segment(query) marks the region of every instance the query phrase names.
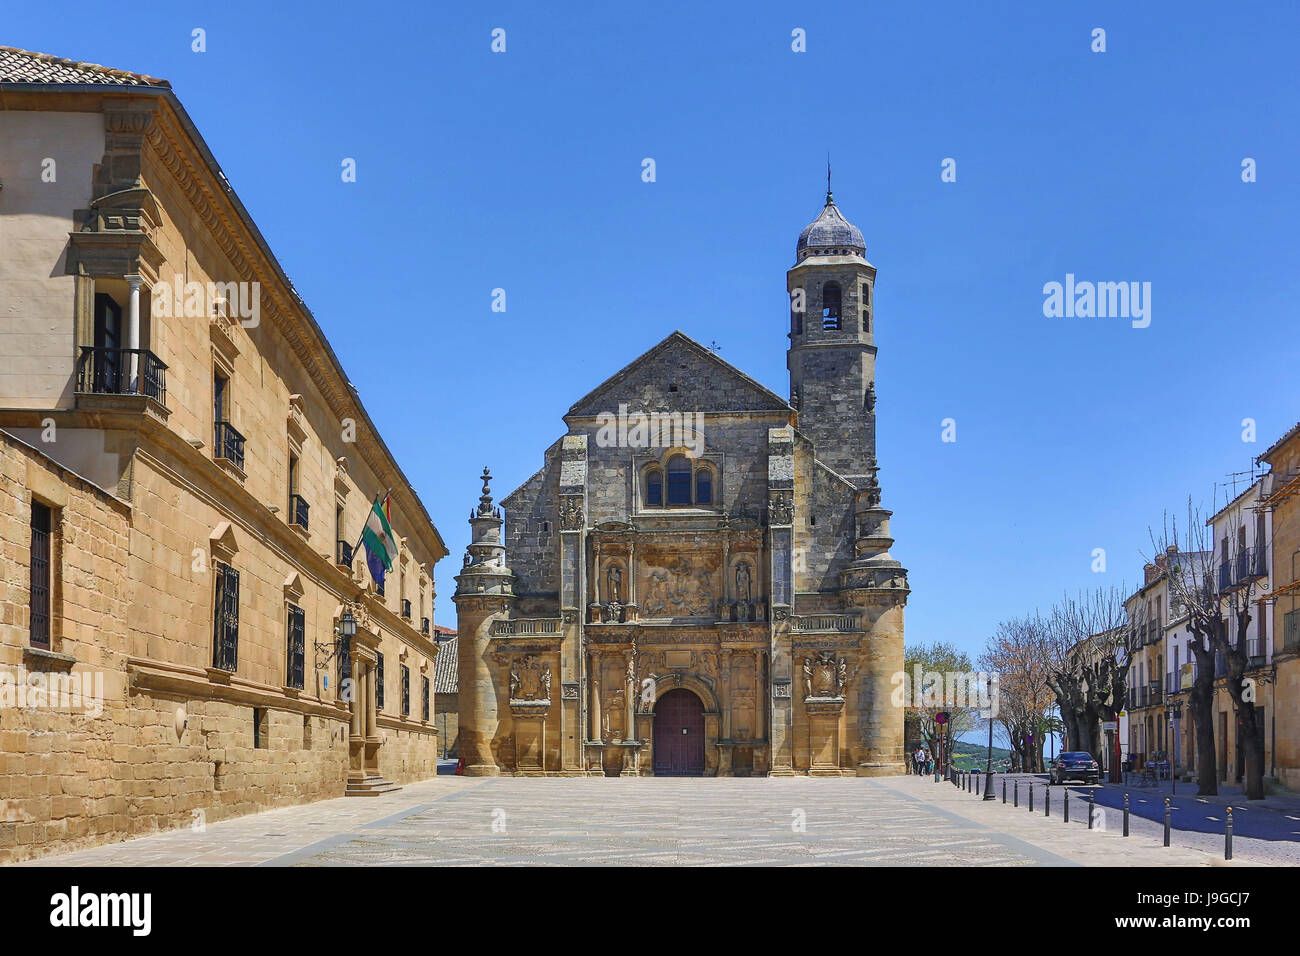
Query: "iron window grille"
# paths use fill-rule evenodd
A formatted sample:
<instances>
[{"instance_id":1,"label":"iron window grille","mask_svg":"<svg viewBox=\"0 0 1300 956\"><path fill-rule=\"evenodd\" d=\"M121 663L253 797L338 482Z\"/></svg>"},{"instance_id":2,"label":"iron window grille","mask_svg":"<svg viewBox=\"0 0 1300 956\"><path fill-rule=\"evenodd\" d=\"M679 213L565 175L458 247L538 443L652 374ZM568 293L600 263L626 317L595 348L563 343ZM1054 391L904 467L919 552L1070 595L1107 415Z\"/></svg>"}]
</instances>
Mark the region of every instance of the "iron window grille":
<instances>
[{"instance_id":1,"label":"iron window grille","mask_svg":"<svg viewBox=\"0 0 1300 956\"><path fill-rule=\"evenodd\" d=\"M214 607L214 632L213 667L234 673L237 669L239 610L239 572L228 565L217 563L215 567L216 589Z\"/></svg>"},{"instance_id":2,"label":"iron window grille","mask_svg":"<svg viewBox=\"0 0 1300 956\"><path fill-rule=\"evenodd\" d=\"M49 650L51 646L51 573L52 562L51 533L51 508L34 500L31 505L30 528L30 643L32 647Z\"/></svg>"},{"instance_id":3,"label":"iron window grille","mask_svg":"<svg viewBox=\"0 0 1300 956\"><path fill-rule=\"evenodd\" d=\"M403 717L409 716L410 710L410 672L408 666L402 664L401 671L402 680L401 697L401 713Z\"/></svg>"},{"instance_id":4,"label":"iron window grille","mask_svg":"<svg viewBox=\"0 0 1300 956\"><path fill-rule=\"evenodd\" d=\"M288 609L287 634L288 660L288 686L302 690L305 685L305 612L300 608L291 604Z\"/></svg>"},{"instance_id":5,"label":"iron window grille","mask_svg":"<svg viewBox=\"0 0 1300 956\"><path fill-rule=\"evenodd\" d=\"M350 638L344 635L339 635L337 644L338 650L337 654L338 668L337 678L338 682L338 695L342 698L345 681L351 681L351 667Z\"/></svg>"}]
</instances>

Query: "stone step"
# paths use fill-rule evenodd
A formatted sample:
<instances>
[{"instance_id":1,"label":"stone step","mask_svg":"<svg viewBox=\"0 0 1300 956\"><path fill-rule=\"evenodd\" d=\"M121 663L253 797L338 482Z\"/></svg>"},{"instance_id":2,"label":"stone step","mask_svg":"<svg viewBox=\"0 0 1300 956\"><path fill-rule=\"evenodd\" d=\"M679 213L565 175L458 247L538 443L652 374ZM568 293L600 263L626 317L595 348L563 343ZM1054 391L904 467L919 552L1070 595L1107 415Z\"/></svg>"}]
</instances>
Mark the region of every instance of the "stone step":
<instances>
[{"instance_id":1,"label":"stone step","mask_svg":"<svg viewBox=\"0 0 1300 956\"><path fill-rule=\"evenodd\" d=\"M345 789L345 796L376 796L386 793L395 792L403 788L379 776L371 776L359 781L349 781Z\"/></svg>"}]
</instances>

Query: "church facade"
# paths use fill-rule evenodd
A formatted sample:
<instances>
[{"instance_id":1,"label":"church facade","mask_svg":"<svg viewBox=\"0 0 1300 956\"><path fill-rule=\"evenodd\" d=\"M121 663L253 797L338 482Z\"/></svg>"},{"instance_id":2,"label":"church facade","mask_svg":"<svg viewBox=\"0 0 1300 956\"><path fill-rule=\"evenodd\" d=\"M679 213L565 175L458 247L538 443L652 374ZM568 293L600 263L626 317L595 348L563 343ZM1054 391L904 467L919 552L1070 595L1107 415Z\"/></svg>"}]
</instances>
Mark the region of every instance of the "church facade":
<instances>
[{"instance_id":1,"label":"church facade","mask_svg":"<svg viewBox=\"0 0 1300 956\"><path fill-rule=\"evenodd\" d=\"M862 233L842 216L828 190L824 210L800 235L790 270L789 398L775 394L681 332L674 332L574 404L563 418L568 431L545 452L543 467L496 506L487 469L454 599L458 608L460 749L467 775L882 775L903 771L903 710L891 697L903 663L903 609L909 593L906 570L890 556L889 512L882 507L875 448L874 267L867 261Z\"/></svg>"}]
</instances>

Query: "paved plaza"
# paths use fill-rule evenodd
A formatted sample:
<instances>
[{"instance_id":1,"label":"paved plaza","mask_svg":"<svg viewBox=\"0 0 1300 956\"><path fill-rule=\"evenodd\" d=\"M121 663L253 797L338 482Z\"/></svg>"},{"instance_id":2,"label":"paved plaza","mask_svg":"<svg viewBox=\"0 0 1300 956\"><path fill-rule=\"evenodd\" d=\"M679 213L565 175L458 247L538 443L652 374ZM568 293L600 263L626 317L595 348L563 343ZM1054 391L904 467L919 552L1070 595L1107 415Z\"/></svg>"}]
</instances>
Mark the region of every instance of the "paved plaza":
<instances>
[{"instance_id":1,"label":"paved plaza","mask_svg":"<svg viewBox=\"0 0 1300 956\"><path fill-rule=\"evenodd\" d=\"M1117 814L1109 816L1106 830L1088 830L1081 800L1072 824L1062 822L1058 803L1051 818L973 796L927 778L844 779L626 778L468 779L442 775L376 798L330 800L213 823L200 832L186 828L34 861L41 866L626 865L912 865L977 866L1160 865L1191 866L1224 865L1212 846L1161 845L1159 830L1148 824L1122 838ZM1244 839L1231 866L1260 862Z\"/></svg>"}]
</instances>

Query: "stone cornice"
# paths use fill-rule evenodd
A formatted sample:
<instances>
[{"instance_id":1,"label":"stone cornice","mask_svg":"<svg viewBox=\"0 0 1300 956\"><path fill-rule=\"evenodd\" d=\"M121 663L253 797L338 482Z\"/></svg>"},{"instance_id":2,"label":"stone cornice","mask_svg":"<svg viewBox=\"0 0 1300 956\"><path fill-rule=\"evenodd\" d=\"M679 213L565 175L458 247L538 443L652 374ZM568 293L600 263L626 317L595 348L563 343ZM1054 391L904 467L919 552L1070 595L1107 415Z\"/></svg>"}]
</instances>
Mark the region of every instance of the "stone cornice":
<instances>
[{"instance_id":1,"label":"stone cornice","mask_svg":"<svg viewBox=\"0 0 1300 956\"><path fill-rule=\"evenodd\" d=\"M209 459L161 422L149 417L132 414L95 413L90 417L93 427L131 430L138 434L142 443L135 452L152 467L238 525L243 532L268 547L281 559L302 571L341 602L351 601L359 589L356 582L333 562L333 555L327 557L313 550L309 543L273 514L253 495L216 463ZM369 612L382 621L390 634L432 660L437 654L436 642L420 634L413 625L372 598L366 600ZM177 466L171 465L145 447L145 441L154 443L160 454L176 456ZM82 418L76 411L59 413L33 412L38 417L55 415ZM190 476L177 469L188 465Z\"/></svg>"},{"instance_id":2,"label":"stone cornice","mask_svg":"<svg viewBox=\"0 0 1300 956\"><path fill-rule=\"evenodd\" d=\"M348 720L349 710L334 701L320 699L300 691L290 696L282 687L251 681L232 674L228 680L213 681L206 670L147 658L127 657L126 667L132 689L177 696L181 698L220 699L236 703L269 706L340 720Z\"/></svg>"}]
</instances>

